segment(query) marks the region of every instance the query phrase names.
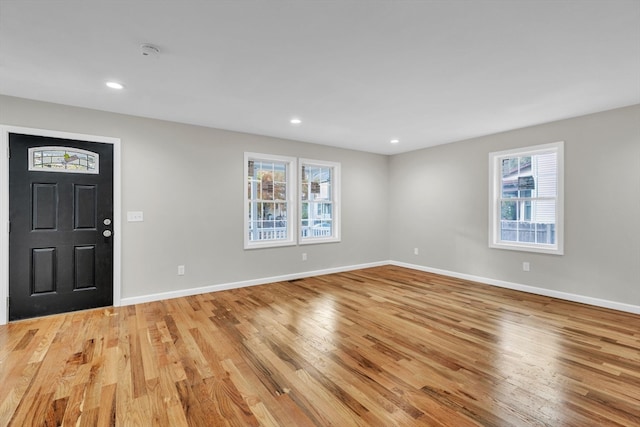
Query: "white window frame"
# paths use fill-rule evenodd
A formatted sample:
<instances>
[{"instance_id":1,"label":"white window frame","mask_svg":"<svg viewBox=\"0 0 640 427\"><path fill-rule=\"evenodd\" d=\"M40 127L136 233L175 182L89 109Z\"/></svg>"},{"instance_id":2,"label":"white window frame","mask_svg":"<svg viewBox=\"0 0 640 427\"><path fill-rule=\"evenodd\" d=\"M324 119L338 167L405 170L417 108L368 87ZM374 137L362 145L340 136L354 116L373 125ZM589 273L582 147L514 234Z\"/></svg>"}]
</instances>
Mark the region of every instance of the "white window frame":
<instances>
[{"instance_id":1,"label":"white window frame","mask_svg":"<svg viewBox=\"0 0 640 427\"><path fill-rule=\"evenodd\" d=\"M297 199L297 177L296 158L284 156L256 153L246 152L244 154L243 180L244 220L244 249L252 249L278 247L295 245L297 241L297 227L298 221L296 197ZM249 206L250 198L247 191L249 167L249 160L258 161L277 162L286 164L286 183L287 193L285 202L287 203L287 226L287 239L280 239L258 240L253 241L249 239L250 228L249 223Z\"/></svg>"},{"instance_id":2,"label":"white window frame","mask_svg":"<svg viewBox=\"0 0 640 427\"><path fill-rule=\"evenodd\" d=\"M337 162L301 158L299 161L299 171L298 212L300 212L299 225L300 229L299 238L299 244L303 245L324 243L337 242L341 242L341 210L340 187L341 164ZM303 174L302 169L306 166L328 168L332 170L331 183L331 202L332 207L331 211L332 233L326 236L319 236L315 237L303 236L302 211L303 213L302 203Z\"/></svg>"},{"instance_id":3,"label":"white window frame","mask_svg":"<svg viewBox=\"0 0 640 427\"><path fill-rule=\"evenodd\" d=\"M545 144L509 150L489 153L489 247L493 248L560 255L564 255L564 141ZM557 186L555 228L556 238L554 244L549 244L505 241L501 240L501 228L500 224L501 216L500 202L501 198L502 159L517 156L524 157L553 152L557 155Z\"/></svg>"}]
</instances>

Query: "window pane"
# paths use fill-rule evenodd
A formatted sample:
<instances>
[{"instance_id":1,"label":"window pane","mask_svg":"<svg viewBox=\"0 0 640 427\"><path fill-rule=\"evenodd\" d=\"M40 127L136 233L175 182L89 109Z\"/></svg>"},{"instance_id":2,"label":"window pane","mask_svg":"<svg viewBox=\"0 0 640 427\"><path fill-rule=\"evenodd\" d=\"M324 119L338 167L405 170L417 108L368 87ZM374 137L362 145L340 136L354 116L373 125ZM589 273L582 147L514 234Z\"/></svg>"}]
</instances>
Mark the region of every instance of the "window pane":
<instances>
[{"instance_id":1,"label":"window pane","mask_svg":"<svg viewBox=\"0 0 640 427\"><path fill-rule=\"evenodd\" d=\"M320 216L324 219L331 219L332 217L332 204L330 203L322 203L320 204L319 205L319 216Z\"/></svg>"},{"instance_id":2,"label":"window pane","mask_svg":"<svg viewBox=\"0 0 640 427\"><path fill-rule=\"evenodd\" d=\"M501 191L502 197L506 198L511 197L519 197L517 192L518 188L517 184L518 170L518 158L506 158L502 160L501 187Z\"/></svg>"},{"instance_id":3,"label":"window pane","mask_svg":"<svg viewBox=\"0 0 640 427\"><path fill-rule=\"evenodd\" d=\"M518 159L517 157L515 158L506 158L502 160L502 177L505 178L513 175L517 173L518 171Z\"/></svg>"},{"instance_id":4,"label":"window pane","mask_svg":"<svg viewBox=\"0 0 640 427\"><path fill-rule=\"evenodd\" d=\"M274 181L283 183L286 182L286 165L282 164L274 164L274 175L273 177Z\"/></svg>"},{"instance_id":5,"label":"window pane","mask_svg":"<svg viewBox=\"0 0 640 427\"><path fill-rule=\"evenodd\" d=\"M251 202L249 202L248 205L248 219L251 227L252 223L252 221L256 218L255 211L254 213L255 204Z\"/></svg>"},{"instance_id":6,"label":"window pane","mask_svg":"<svg viewBox=\"0 0 640 427\"><path fill-rule=\"evenodd\" d=\"M556 217L556 200L538 200L531 202L531 221L533 222L547 224L554 224Z\"/></svg>"},{"instance_id":7,"label":"window pane","mask_svg":"<svg viewBox=\"0 0 640 427\"><path fill-rule=\"evenodd\" d=\"M319 220L314 223L311 227L311 237L327 237L332 235L332 220Z\"/></svg>"},{"instance_id":8,"label":"window pane","mask_svg":"<svg viewBox=\"0 0 640 427\"><path fill-rule=\"evenodd\" d=\"M518 191L517 180L511 179L512 180L508 180L502 181L502 197L505 198L513 198L518 197Z\"/></svg>"},{"instance_id":9,"label":"window pane","mask_svg":"<svg viewBox=\"0 0 640 427\"><path fill-rule=\"evenodd\" d=\"M517 220L517 202L503 201L501 204L501 220Z\"/></svg>"},{"instance_id":10,"label":"window pane","mask_svg":"<svg viewBox=\"0 0 640 427\"><path fill-rule=\"evenodd\" d=\"M536 242L543 244L556 244L555 228L555 224L549 224L551 223L544 224L540 223L536 223Z\"/></svg>"},{"instance_id":11,"label":"window pane","mask_svg":"<svg viewBox=\"0 0 640 427\"><path fill-rule=\"evenodd\" d=\"M274 206L274 211L275 219L280 219L280 220L288 218L287 217L287 203L275 203Z\"/></svg>"},{"instance_id":12,"label":"window pane","mask_svg":"<svg viewBox=\"0 0 640 427\"><path fill-rule=\"evenodd\" d=\"M303 189L303 200L309 199L310 200L330 200L332 196L331 184L332 168L327 167L307 166L304 169L304 174L308 183L307 189Z\"/></svg>"},{"instance_id":13,"label":"window pane","mask_svg":"<svg viewBox=\"0 0 640 427\"><path fill-rule=\"evenodd\" d=\"M273 180L271 172L266 172L261 175L261 190L262 188L261 197L262 200L274 200L274 187Z\"/></svg>"},{"instance_id":14,"label":"window pane","mask_svg":"<svg viewBox=\"0 0 640 427\"><path fill-rule=\"evenodd\" d=\"M535 243L535 225L528 222L517 222L518 230L518 242Z\"/></svg>"},{"instance_id":15,"label":"window pane","mask_svg":"<svg viewBox=\"0 0 640 427\"><path fill-rule=\"evenodd\" d=\"M274 185L274 199L277 200L286 200L286 183L276 182Z\"/></svg>"},{"instance_id":16,"label":"window pane","mask_svg":"<svg viewBox=\"0 0 640 427\"><path fill-rule=\"evenodd\" d=\"M320 191L317 198L319 200L331 200L331 185L328 181L324 183L320 184Z\"/></svg>"},{"instance_id":17,"label":"window pane","mask_svg":"<svg viewBox=\"0 0 640 427\"><path fill-rule=\"evenodd\" d=\"M536 197L555 197L557 194L557 156L553 153L545 153L547 154L535 155L535 165L537 180Z\"/></svg>"},{"instance_id":18,"label":"window pane","mask_svg":"<svg viewBox=\"0 0 640 427\"><path fill-rule=\"evenodd\" d=\"M333 212L333 208L335 193L334 180L338 179L335 174L339 165L305 163L301 169L301 188L300 192L301 204L301 230L300 234L302 238L328 240L339 236L336 219Z\"/></svg>"},{"instance_id":19,"label":"window pane","mask_svg":"<svg viewBox=\"0 0 640 427\"><path fill-rule=\"evenodd\" d=\"M288 195L287 171L289 163L285 162L250 159L247 163L248 187L247 192L249 219L248 217L249 242L271 240L287 240L289 236L289 223L287 219Z\"/></svg>"},{"instance_id":20,"label":"window pane","mask_svg":"<svg viewBox=\"0 0 640 427\"><path fill-rule=\"evenodd\" d=\"M517 221L503 220L500 225L501 225L500 232L500 239L503 241L508 241L513 242L517 241Z\"/></svg>"}]
</instances>

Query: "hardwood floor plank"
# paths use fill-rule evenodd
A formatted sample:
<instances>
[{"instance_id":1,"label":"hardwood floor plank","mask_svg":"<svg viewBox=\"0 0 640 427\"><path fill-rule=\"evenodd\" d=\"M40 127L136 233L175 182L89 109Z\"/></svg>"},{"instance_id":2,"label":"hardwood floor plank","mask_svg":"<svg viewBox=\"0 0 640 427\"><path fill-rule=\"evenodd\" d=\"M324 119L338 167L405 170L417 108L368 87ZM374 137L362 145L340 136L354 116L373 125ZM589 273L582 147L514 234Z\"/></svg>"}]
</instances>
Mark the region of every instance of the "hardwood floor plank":
<instances>
[{"instance_id":1,"label":"hardwood floor plank","mask_svg":"<svg viewBox=\"0 0 640 427\"><path fill-rule=\"evenodd\" d=\"M81 384L71 388L66 407L64 414L62 425L77 425L78 421L82 414L82 402L84 395L84 384Z\"/></svg>"},{"instance_id":2,"label":"hardwood floor plank","mask_svg":"<svg viewBox=\"0 0 640 427\"><path fill-rule=\"evenodd\" d=\"M64 413L65 413L68 399L64 399L52 400L44 420L44 425L48 427L51 426L57 427L62 425L63 421Z\"/></svg>"},{"instance_id":3,"label":"hardwood floor plank","mask_svg":"<svg viewBox=\"0 0 640 427\"><path fill-rule=\"evenodd\" d=\"M117 308L100 309L16 322L0 328L0 426L82 425L93 426L361 426L640 426L640 316L504 289L394 266L385 266Z\"/></svg>"},{"instance_id":4,"label":"hardwood floor plank","mask_svg":"<svg viewBox=\"0 0 640 427\"><path fill-rule=\"evenodd\" d=\"M96 427L106 427L115 425L116 419L116 404L115 406L116 391L117 383L109 383L101 388L100 404L97 408L99 411L96 423Z\"/></svg>"}]
</instances>

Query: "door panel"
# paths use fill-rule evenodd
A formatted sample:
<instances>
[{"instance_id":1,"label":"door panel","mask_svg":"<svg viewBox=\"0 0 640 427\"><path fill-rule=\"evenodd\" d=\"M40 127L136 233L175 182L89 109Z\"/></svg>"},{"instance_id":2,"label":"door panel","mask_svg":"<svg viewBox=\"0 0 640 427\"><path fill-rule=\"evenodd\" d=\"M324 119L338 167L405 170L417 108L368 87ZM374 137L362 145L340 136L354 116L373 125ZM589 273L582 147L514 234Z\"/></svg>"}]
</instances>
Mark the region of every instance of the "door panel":
<instances>
[{"instance_id":1,"label":"door panel","mask_svg":"<svg viewBox=\"0 0 640 427\"><path fill-rule=\"evenodd\" d=\"M31 292L34 294L41 294L56 291L56 248L40 248L32 250L32 275Z\"/></svg>"},{"instance_id":2,"label":"door panel","mask_svg":"<svg viewBox=\"0 0 640 427\"><path fill-rule=\"evenodd\" d=\"M33 231L44 230L55 230L57 226L57 184L34 183L32 187L32 228Z\"/></svg>"},{"instance_id":3,"label":"door panel","mask_svg":"<svg viewBox=\"0 0 640 427\"><path fill-rule=\"evenodd\" d=\"M113 238L102 236L105 230L113 231L113 145L107 144L10 133L9 138L10 155L9 166L9 209L10 223L9 246L9 320L14 320L57 313L111 305L113 301ZM99 167L91 173L83 173L82 165L73 167L72 161L81 162L76 154L53 154L50 158L40 153L30 163L47 163L46 167L29 169L29 147L64 147L76 153L80 150L90 151L99 157ZM104 225L104 219L111 219L109 226ZM49 165L58 161L59 165Z\"/></svg>"},{"instance_id":4,"label":"door panel","mask_svg":"<svg viewBox=\"0 0 640 427\"><path fill-rule=\"evenodd\" d=\"M97 188L93 185L74 185L74 230L86 229L95 230L97 226L96 207L97 209Z\"/></svg>"},{"instance_id":5,"label":"door panel","mask_svg":"<svg viewBox=\"0 0 640 427\"><path fill-rule=\"evenodd\" d=\"M74 248L75 252L74 262L75 272L74 289L83 289L95 287L95 245L90 246L82 246Z\"/></svg>"}]
</instances>

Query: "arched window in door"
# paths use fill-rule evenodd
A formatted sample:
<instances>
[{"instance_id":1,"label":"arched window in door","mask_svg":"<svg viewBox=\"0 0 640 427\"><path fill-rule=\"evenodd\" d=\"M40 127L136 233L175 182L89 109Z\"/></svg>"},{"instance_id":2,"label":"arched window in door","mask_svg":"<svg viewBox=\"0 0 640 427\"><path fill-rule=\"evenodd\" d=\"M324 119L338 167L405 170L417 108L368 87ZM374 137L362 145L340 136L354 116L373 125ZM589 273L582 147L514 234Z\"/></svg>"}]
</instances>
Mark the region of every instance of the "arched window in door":
<instances>
[{"instance_id":1,"label":"arched window in door","mask_svg":"<svg viewBox=\"0 0 640 427\"><path fill-rule=\"evenodd\" d=\"M99 154L85 150L66 147L58 147L48 146L46 147L35 147L29 148L29 164L28 166L30 171L39 171L71 173L99 174Z\"/></svg>"}]
</instances>

